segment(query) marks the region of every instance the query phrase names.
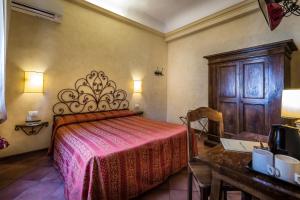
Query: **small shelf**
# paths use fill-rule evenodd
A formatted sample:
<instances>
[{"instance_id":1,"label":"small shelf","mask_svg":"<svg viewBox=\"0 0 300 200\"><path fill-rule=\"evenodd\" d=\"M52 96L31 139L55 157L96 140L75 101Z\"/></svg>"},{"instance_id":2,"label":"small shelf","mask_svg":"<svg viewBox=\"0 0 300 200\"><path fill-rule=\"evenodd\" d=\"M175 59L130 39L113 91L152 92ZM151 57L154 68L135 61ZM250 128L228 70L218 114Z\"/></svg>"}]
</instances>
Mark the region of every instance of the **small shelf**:
<instances>
[{"instance_id":1,"label":"small shelf","mask_svg":"<svg viewBox=\"0 0 300 200\"><path fill-rule=\"evenodd\" d=\"M47 122L39 122L41 123L32 124L28 124L16 125L15 128L16 131L22 130L25 134L29 136L32 135L37 135L44 127L48 127L49 123Z\"/></svg>"}]
</instances>

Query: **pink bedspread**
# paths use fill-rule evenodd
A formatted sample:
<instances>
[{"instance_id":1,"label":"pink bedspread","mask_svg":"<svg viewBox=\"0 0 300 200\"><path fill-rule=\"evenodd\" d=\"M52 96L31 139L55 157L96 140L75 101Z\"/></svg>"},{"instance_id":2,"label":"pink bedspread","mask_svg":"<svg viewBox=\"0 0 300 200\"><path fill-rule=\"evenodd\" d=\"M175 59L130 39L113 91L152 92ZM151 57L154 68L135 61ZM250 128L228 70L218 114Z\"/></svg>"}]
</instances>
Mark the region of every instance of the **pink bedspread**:
<instances>
[{"instance_id":1,"label":"pink bedspread","mask_svg":"<svg viewBox=\"0 0 300 200\"><path fill-rule=\"evenodd\" d=\"M182 169L187 163L187 141L186 130L184 126L150 120L136 115L132 112L126 111L115 111L90 114L70 115L58 118L54 124L53 142L49 152L53 152L54 160L55 165L62 175L65 182L65 197L70 200L76 200L87 199L91 200L106 199L127 199L135 197L144 192L156 186L166 180L168 176Z\"/></svg>"}]
</instances>

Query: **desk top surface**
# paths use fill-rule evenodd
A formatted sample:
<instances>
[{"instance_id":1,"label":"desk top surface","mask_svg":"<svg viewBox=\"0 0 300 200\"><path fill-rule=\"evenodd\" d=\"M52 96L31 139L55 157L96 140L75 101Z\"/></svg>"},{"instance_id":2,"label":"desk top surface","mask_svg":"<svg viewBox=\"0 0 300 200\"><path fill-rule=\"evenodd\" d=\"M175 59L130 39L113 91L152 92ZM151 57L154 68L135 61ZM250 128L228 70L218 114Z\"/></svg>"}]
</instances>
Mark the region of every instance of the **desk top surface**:
<instances>
[{"instance_id":1,"label":"desk top surface","mask_svg":"<svg viewBox=\"0 0 300 200\"><path fill-rule=\"evenodd\" d=\"M251 153L247 153L227 151L220 145L219 145L201 153L196 158L212 167L213 170L220 174L228 177L232 179L254 188L268 194L277 196L292 197L286 199L300 199L300 186L296 186L268 176L251 171L248 169L246 167L252 158Z\"/></svg>"}]
</instances>

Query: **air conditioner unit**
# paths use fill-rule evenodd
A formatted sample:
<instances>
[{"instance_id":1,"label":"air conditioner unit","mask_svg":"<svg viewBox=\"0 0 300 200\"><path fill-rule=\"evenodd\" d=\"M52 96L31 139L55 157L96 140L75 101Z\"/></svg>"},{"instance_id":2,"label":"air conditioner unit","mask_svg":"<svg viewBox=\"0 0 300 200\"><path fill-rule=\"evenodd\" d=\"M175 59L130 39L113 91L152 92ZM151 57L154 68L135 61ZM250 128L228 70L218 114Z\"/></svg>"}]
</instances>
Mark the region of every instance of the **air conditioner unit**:
<instances>
[{"instance_id":1,"label":"air conditioner unit","mask_svg":"<svg viewBox=\"0 0 300 200\"><path fill-rule=\"evenodd\" d=\"M48 9L43 9L36 6L27 4L16 0L12 0L11 6L12 10L13 10L27 14L28 14L39 17L56 22L60 23L62 19L62 14L56 13L52 11L46 10Z\"/></svg>"}]
</instances>

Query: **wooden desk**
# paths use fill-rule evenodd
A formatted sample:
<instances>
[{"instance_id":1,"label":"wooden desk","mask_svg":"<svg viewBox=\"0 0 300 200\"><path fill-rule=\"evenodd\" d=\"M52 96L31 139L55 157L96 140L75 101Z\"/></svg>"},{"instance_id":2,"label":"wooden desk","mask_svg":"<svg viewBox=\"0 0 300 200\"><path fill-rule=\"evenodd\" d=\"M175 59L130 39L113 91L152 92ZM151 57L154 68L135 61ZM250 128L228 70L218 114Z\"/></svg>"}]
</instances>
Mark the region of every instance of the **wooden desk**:
<instances>
[{"instance_id":1,"label":"wooden desk","mask_svg":"<svg viewBox=\"0 0 300 200\"><path fill-rule=\"evenodd\" d=\"M265 200L272 200L276 199L281 200L300 199L300 187L289 184L272 178L267 176L252 172L245 168L251 159L251 153L245 153L233 152L225 151L221 145L215 146L217 147L212 148L198 156L198 159L208 165L212 168L212 177L211 200L217 200L221 199L220 193L223 181L230 184L230 185L234 186L251 195L260 199Z\"/></svg>"}]
</instances>

